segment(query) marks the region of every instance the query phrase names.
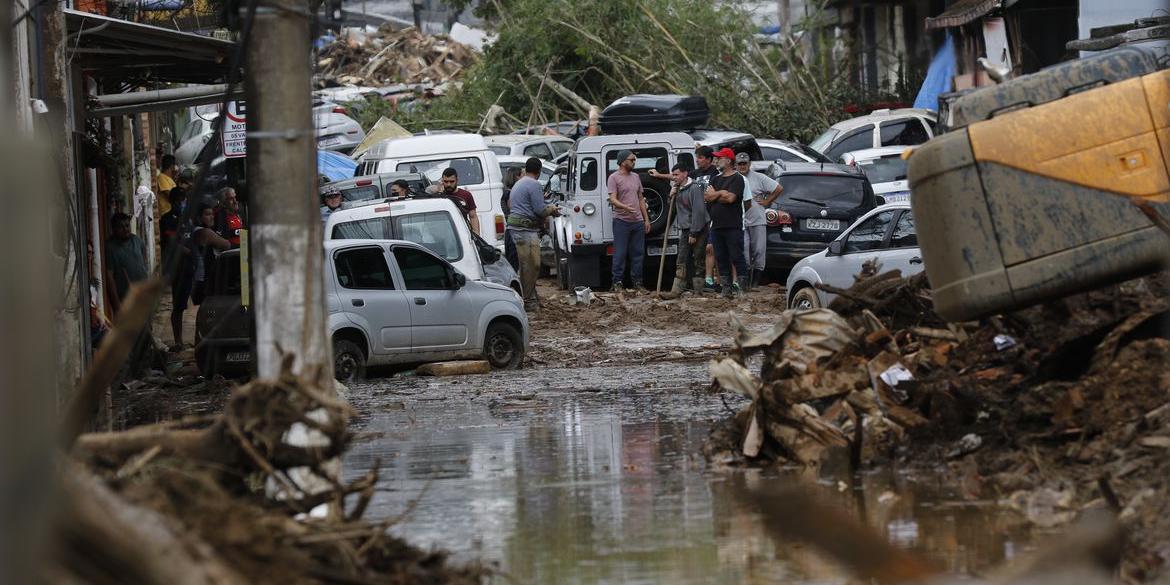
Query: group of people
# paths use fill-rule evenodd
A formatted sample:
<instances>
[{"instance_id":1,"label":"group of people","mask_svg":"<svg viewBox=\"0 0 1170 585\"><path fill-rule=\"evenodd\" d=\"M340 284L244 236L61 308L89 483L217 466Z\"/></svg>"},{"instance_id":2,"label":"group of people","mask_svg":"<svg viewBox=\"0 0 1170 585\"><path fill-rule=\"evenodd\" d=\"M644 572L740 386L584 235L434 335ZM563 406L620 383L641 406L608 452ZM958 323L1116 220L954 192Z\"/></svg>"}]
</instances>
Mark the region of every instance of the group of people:
<instances>
[{"instance_id":1,"label":"group of people","mask_svg":"<svg viewBox=\"0 0 1170 585\"><path fill-rule=\"evenodd\" d=\"M764 209L770 206L784 189L775 180L751 169L750 155L725 148L716 151L707 146L696 148L695 169L679 162L668 174L650 169L649 176L670 181L675 210L675 225L680 231L676 271L671 293L678 294L690 290L696 292L720 292L726 299L749 291L759 284L765 269L766 241L766 221ZM607 180L609 201L614 210L613 219L614 248L612 270L613 285L616 290L623 286L627 261L635 290L642 289L645 238L652 228L639 175L634 170L638 157L627 149L617 152L618 169Z\"/></svg>"}]
</instances>

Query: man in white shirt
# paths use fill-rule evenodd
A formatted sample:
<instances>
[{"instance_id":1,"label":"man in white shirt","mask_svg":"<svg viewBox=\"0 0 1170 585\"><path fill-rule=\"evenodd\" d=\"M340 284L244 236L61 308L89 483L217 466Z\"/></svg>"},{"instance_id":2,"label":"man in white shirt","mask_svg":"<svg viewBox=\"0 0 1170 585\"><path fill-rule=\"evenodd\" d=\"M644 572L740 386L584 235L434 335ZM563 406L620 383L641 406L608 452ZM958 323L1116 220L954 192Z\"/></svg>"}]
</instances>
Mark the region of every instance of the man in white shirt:
<instances>
[{"instance_id":1,"label":"man in white shirt","mask_svg":"<svg viewBox=\"0 0 1170 585\"><path fill-rule=\"evenodd\" d=\"M736 155L736 170L743 175L746 182L747 191L744 198L744 257L749 270L749 290L758 286L765 269L767 230L766 219L764 210L770 206L782 192L783 187L766 175L752 170L749 154L741 152Z\"/></svg>"}]
</instances>

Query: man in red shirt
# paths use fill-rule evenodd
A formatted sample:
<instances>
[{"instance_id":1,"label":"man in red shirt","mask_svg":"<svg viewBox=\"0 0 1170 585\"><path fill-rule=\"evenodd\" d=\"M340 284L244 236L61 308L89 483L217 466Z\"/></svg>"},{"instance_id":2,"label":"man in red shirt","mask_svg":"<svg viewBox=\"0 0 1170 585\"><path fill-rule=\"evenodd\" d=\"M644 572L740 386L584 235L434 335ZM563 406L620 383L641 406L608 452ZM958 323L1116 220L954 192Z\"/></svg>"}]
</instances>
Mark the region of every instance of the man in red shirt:
<instances>
[{"instance_id":1,"label":"man in red shirt","mask_svg":"<svg viewBox=\"0 0 1170 585\"><path fill-rule=\"evenodd\" d=\"M476 210L476 203L471 193L458 187L458 172L453 168L448 168L443 171L441 179L442 193L453 201L460 210L473 232L479 235L480 231L478 216Z\"/></svg>"},{"instance_id":2,"label":"man in red shirt","mask_svg":"<svg viewBox=\"0 0 1170 585\"><path fill-rule=\"evenodd\" d=\"M241 232L245 227L239 212L239 203L236 191L231 187L225 187L219 194L219 204L216 212L215 231L230 242L232 248L239 248Z\"/></svg>"}]
</instances>

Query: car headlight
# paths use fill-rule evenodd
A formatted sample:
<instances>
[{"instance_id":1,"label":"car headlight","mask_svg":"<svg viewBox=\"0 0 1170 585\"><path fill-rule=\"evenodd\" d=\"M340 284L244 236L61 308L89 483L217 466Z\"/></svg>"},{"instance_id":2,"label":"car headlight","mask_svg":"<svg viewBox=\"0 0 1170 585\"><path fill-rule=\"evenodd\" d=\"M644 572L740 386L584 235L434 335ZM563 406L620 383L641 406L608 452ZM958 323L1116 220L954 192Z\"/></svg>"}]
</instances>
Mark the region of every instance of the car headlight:
<instances>
[{"instance_id":1,"label":"car headlight","mask_svg":"<svg viewBox=\"0 0 1170 585\"><path fill-rule=\"evenodd\" d=\"M582 208L585 215L590 216L594 215L596 211L596 206L592 203L585 203Z\"/></svg>"}]
</instances>

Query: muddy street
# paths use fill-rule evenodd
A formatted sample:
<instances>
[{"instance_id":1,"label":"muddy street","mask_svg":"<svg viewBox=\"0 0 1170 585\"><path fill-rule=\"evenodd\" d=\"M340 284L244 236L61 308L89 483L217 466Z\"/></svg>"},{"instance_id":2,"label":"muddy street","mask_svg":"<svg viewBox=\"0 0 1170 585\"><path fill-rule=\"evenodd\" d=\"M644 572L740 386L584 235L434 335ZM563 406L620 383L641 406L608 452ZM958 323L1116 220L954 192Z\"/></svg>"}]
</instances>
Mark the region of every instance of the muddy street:
<instances>
[{"instance_id":1,"label":"muddy street","mask_svg":"<svg viewBox=\"0 0 1170 585\"><path fill-rule=\"evenodd\" d=\"M351 388L351 399L360 414L353 429L359 438L344 460L346 478L361 477L380 459L382 470L369 517L396 520L390 532L420 547L449 550L457 561L481 561L523 583L802 583L845 582L845 573L806 546L772 540L755 509L735 498L730 486L740 482L771 490L801 481L793 470L735 470L708 463L701 451L713 424L746 404L742 397L708 391L707 359L730 345L728 321L732 312L751 330L766 328L779 310L779 292L771 288L727 307L714 299L668 304L643 296L586 307L558 307L555 297L533 321L533 363L518 371L446 378L422 378L408 374L374 380ZM950 571L974 575L1027 549L1032 536L1019 519L986 501L963 501L932 477L888 469L865 475L853 486L848 473L825 473L818 482L831 502L861 519L898 546L911 549ZM673 312L703 322L697 327L659 319Z\"/></svg>"}]
</instances>

